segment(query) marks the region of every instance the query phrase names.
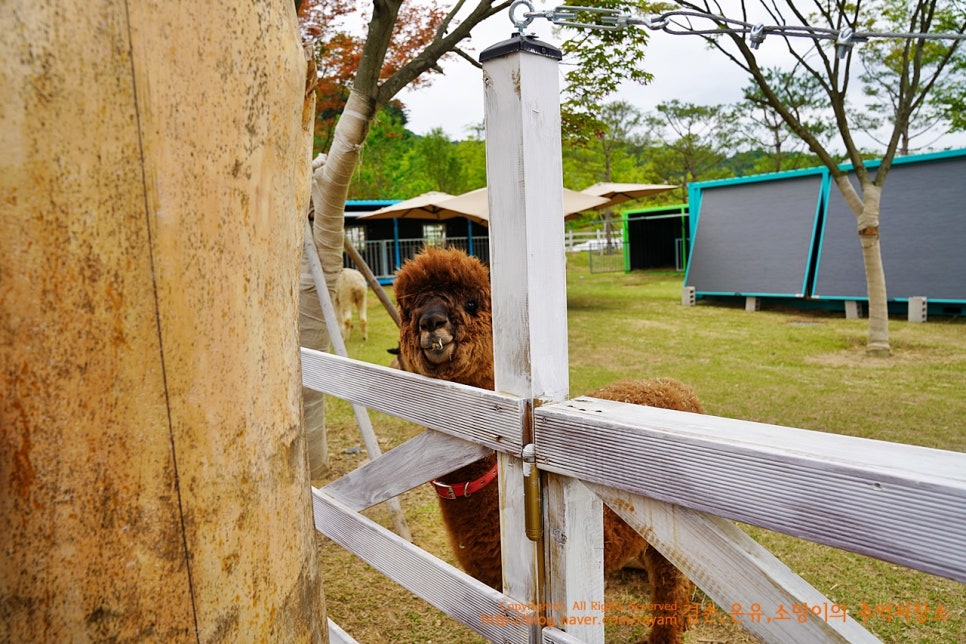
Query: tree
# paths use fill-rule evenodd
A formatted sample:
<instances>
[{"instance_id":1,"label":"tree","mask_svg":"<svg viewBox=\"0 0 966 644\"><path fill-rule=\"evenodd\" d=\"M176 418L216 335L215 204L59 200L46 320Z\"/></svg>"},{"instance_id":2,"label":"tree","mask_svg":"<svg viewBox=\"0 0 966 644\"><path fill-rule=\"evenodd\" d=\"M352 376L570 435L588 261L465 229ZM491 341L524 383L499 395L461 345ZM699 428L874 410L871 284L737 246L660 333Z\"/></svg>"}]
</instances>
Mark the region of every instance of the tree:
<instances>
[{"instance_id":1,"label":"tree","mask_svg":"<svg viewBox=\"0 0 966 644\"><path fill-rule=\"evenodd\" d=\"M326 152L330 148L339 116L344 108L363 52L364 41L353 27L354 19L361 10L359 5L345 0L306 0L299 8L299 19L304 40L312 43L319 74L316 109L315 152ZM379 73L381 79L389 78L408 62L423 48L431 42L444 17L444 11L434 4L409 3L404 19L399 20L391 34ZM426 85L432 81L429 75L415 77L409 84L413 86Z\"/></svg>"},{"instance_id":2,"label":"tree","mask_svg":"<svg viewBox=\"0 0 966 644\"><path fill-rule=\"evenodd\" d=\"M405 128L406 118L403 110L392 102L380 110L373 123L368 139L353 177L348 196L352 199L383 199L402 198L407 194L406 159L418 138Z\"/></svg>"},{"instance_id":3,"label":"tree","mask_svg":"<svg viewBox=\"0 0 966 644\"><path fill-rule=\"evenodd\" d=\"M462 184L462 165L457 154L457 147L438 126L425 135L416 139L413 146L406 157L407 174L420 177L424 183L417 190L406 193L410 195L417 194L431 190L457 194Z\"/></svg>"},{"instance_id":4,"label":"tree","mask_svg":"<svg viewBox=\"0 0 966 644\"><path fill-rule=\"evenodd\" d=\"M648 152L650 164L662 182L682 185L682 202L687 200L687 184L694 181L720 178L724 176L721 163L735 152L738 142L735 112L726 105L705 106L673 100L658 105L655 112L646 116L645 123L649 129L648 138L651 147Z\"/></svg>"},{"instance_id":5,"label":"tree","mask_svg":"<svg viewBox=\"0 0 966 644\"><path fill-rule=\"evenodd\" d=\"M606 127L599 110L606 98L616 92L621 82L628 81L645 84L654 78L640 65L645 56L649 34L643 30L619 31L579 30L561 45L565 63L569 68L565 75L561 113L563 136L573 143L586 143ZM638 0L631 2L616 0L574 0L566 3L569 8L589 7L647 12L651 7L650 3ZM577 10L574 15L574 22L597 23L597 15L592 13L582 14Z\"/></svg>"},{"instance_id":6,"label":"tree","mask_svg":"<svg viewBox=\"0 0 966 644\"><path fill-rule=\"evenodd\" d=\"M341 268L343 210L349 184L374 115L404 87L418 81L424 72L437 69L437 62L451 52L470 60L458 45L483 20L508 8L511 1L480 0L474 7L461 0L443 17L425 45L409 49L398 64L387 68L392 42L401 42L399 12L403 0L375 0L366 36L357 59L358 64L351 76L352 82L340 117L332 132L331 145L326 163L316 174L313 191L313 201L316 205L313 233L326 273L335 276ZM613 32L580 32L561 47L576 63L567 75L568 99L561 109L574 117L568 122L580 124L583 136L598 132L599 121L594 118L596 106L625 79L645 83L650 77L640 66L648 34L640 31L621 39ZM575 0L577 4L600 6L627 7L629 3L612 0L599 1ZM648 7L647 3L635 2L630 5L642 10ZM317 4L330 4L316 0Z\"/></svg>"},{"instance_id":7,"label":"tree","mask_svg":"<svg viewBox=\"0 0 966 644\"><path fill-rule=\"evenodd\" d=\"M507 8L510 3L505 1L495 4L490 0L482 0L457 22L457 12L464 4L459 2L440 22L429 44L386 77L382 75L390 45L398 29L398 19L401 0L375 0L367 33L345 107L333 132L333 140L326 163L316 174L313 190L315 209L313 235L326 275L336 276L341 271L344 206L350 180L358 162L361 148L366 139L372 121L380 107L388 103L398 92L435 66L444 55L459 50L459 43L468 36L472 28L483 20ZM328 285L331 291L334 287L334 281Z\"/></svg>"},{"instance_id":8,"label":"tree","mask_svg":"<svg viewBox=\"0 0 966 644\"><path fill-rule=\"evenodd\" d=\"M429 191L442 191L454 194L460 194L486 185L485 141L474 136L454 143L439 127L424 136L415 135L404 127L402 121L384 108L373 123L349 190L349 199L405 199Z\"/></svg>"},{"instance_id":9,"label":"tree","mask_svg":"<svg viewBox=\"0 0 966 644\"><path fill-rule=\"evenodd\" d=\"M445 55L459 51L459 44L479 22L509 6L507 1L495 4L490 0L482 0L457 22L457 15L465 4L460 2L438 22L424 46L404 49L405 53L397 62L391 55L393 43L415 42L419 38L407 36L407 21L398 17L403 0L374 0L365 39L361 44L345 99L345 103L333 128L326 159L313 173L312 186L313 221L312 240L320 259L330 297L334 298L336 281L342 269L344 237L344 210L350 183L358 165L362 148L376 115L405 87L417 81L423 73L436 68L439 60ZM314 281L306 278L300 283L299 316L300 338L301 345L319 350L328 349L329 339ZM322 472L328 467L324 423L324 403L321 395L303 387L304 420L307 449L313 472ZM310 273L304 257L302 275ZM413 13L413 7L407 7L407 16Z\"/></svg>"},{"instance_id":10,"label":"tree","mask_svg":"<svg viewBox=\"0 0 966 644\"><path fill-rule=\"evenodd\" d=\"M565 186L574 188L602 181L640 182L647 180L638 155L647 138L643 135L644 116L638 108L624 101L615 101L602 106L595 117L599 128L593 136L574 145L564 146L563 153Z\"/></svg>"},{"instance_id":11,"label":"tree","mask_svg":"<svg viewBox=\"0 0 966 644\"><path fill-rule=\"evenodd\" d=\"M630 148L640 145L643 139L640 133L644 120L643 115L638 108L625 101L614 101L604 105L600 112L600 119L604 127L595 138L594 146L599 147L603 162L602 181L610 182L616 180L617 166L624 162L630 160Z\"/></svg>"},{"instance_id":12,"label":"tree","mask_svg":"<svg viewBox=\"0 0 966 644\"><path fill-rule=\"evenodd\" d=\"M640 147L644 139L640 132L645 118L636 107L625 101L615 101L603 105L595 117L599 128L596 134L581 145L569 146L564 155L564 175L568 178L570 186L584 186L597 182L635 182L643 178L635 153ZM605 239L610 247L612 234L612 210L608 208L598 213L604 224Z\"/></svg>"},{"instance_id":13,"label":"tree","mask_svg":"<svg viewBox=\"0 0 966 644\"><path fill-rule=\"evenodd\" d=\"M472 128L471 136L457 143L456 155L461 165L461 183L456 193L461 193L482 187L487 184L485 160L486 158L485 141L476 129Z\"/></svg>"},{"instance_id":14,"label":"tree","mask_svg":"<svg viewBox=\"0 0 966 644\"><path fill-rule=\"evenodd\" d=\"M107 0L78 3L63 0L5 4L0 16L0 54L6 65L0 113L17 124L2 127L0 168L0 427L0 525L5 545L0 571L0 642L113 641L328 641L308 474L301 452L298 348L293 293L302 222L291 215L304 209L307 198L312 100L304 102L307 65L294 31L294 11L287 3L129 3ZM65 40L51 26L68 23L78 31Z\"/></svg>"},{"instance_id":15,"label":"tree","mask_svg":"<svg viewBox=\"0 0 966 644\"><path fill-rule=\"evenodd\" d=\"M923 38L902 38L892 65L900 82L893 96L892 129L881 156L881 163L873 176L865 164L862 153L854 138L855 118L846 101L851 84L853 60L859 55L854 47L845 48L843 57L838 57L836 42L776 35L760 46L765 47L772 41L781 41L802 74L807 74L822 88L834 115L840 141L853 168L851 172L858 184L854 185L832 152L787 104L759 63L748 34L741 30L731 30L726 20L712 20L722 27L719 34L704 36L709 43L750 74L764 99L828 169L838 189L855 215L868 287L869 321L867 353L887 357L890 353L886 283L881 254L879 222L881 192L905 131L920 106L927 101L961 44L958 40L944 41L945 56L931 52L936 41ZM876 31L888 31L890 0L818 3L811 4L812 14L803 13L801 2L763 0L755 4L768 21L779 26L805 26L825 29L837 33L844 29L884 27ZM938 0L913 0L903 15L905 31L926 34L943 28L962 35L966 29L966 21L959 12L956 25L944 19L952 12L952 2ZM682 6L726 18L718 2L678 2ZM743 13L749 11L743 2Z\"/></svg>"},{"instance_id":16,"label":"tree","mask_svg":"<svg viewBox=\"0 0 966 644\"><path fill-rule=\"evenodd\" d=\"M952 47L940 40L924 41L917 55L921 60L920 76L928 78L933 88L919 100L912 103L910 117L899 132L900 137L898 154L906 155L913 151L913 141L931 135L930 145L946 131L966 129L962 116L963 87L966 82L966 46ZM910 71L904 62L908 53L908 45L904 40L886 39L874 39L862 45L862 79L864 93L871 101L867 108L878 117L873 124L893 123L899 111L900 93L909 80L902 77ZM872 30L883 24L891 31L903 31L916 21L913 13L918 7L903 0L882 0L880 14L865 19L863 29ZM935 9L934 28L941 31L952 32L962 30L963 8L956 9L955 3L938 3ZM868 132L873 128L863 128Z\"/></svg>"},{"instance_id":17,"label":"tree","mask_svg":"<svg viewBox=\"0 0 966 644\"><path fill-rule=\"evenodd\" d=\"M749 145L768 151L767 166L758 165L759 172L777 172L816 165L816 159L811 155L801 153L808 147L789 127L781 116L771 106L756 83L752 82L744 88L744 103L738 107L741 119L748 127L740 127ZM787 71L772 67L762 72L788 108L805 127L825 142L834 134L835 124L825 107L823 92L814 77L797 73L794 69Z\"/></svg>"}]
</instances>

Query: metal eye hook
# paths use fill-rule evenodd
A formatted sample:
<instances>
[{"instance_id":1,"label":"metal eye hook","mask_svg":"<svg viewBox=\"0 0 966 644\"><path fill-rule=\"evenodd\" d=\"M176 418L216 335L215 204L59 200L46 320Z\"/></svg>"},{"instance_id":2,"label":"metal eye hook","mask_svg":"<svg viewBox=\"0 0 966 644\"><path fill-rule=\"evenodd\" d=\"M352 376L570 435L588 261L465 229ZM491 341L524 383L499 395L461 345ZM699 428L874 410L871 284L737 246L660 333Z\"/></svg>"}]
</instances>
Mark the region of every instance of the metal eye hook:
<instances>
[{"instance_id":1,"label":"metal eye hook","mask_svg":"<svg viewBox=\"0 0 966 644\"><path fill-rule=\"evenodd\" d=\"M509 7L509 16L512 23L522 37L524 35L524 31L532 22L534 18L534 5L528 0L514 0ZM527 10L519 19L514 12L522 6Z\"/></svg>"}]
</instances>

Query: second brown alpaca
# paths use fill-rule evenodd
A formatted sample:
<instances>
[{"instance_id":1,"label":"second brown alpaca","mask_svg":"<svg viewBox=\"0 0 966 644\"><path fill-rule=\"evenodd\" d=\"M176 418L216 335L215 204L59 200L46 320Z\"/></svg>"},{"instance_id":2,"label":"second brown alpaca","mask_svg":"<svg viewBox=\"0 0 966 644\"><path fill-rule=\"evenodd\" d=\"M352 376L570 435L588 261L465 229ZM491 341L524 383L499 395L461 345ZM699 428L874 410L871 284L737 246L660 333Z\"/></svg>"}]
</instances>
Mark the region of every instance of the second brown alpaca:
<instances>
[{"instance_id":1,"label":"second brown alpaca","mask_svg":"<svg viewBox=\"0 0 966 644\"><path fill-rule=\"evenodd\" d=\"M461 251L429 248L401 268L393 285L401 319L399 350L408 371L491 390L494 389L489 273L484 265ZM441 514L456 558L468 574L495 588L502 588L498 486L491 479L496 456L490 455L439 478L437 488L448 494L470 482L472 494L440 499ZM627 566L647 569L652 603L673 606L672 610L654 610L655 622L647 642L682 642L692 587L687 578L610 509L604 506L604 571L609 575ZM586 395L605 399L697 413L703 412L694 391L672 378L646 381L622 380Z\"/></svg>"}]
</instances>

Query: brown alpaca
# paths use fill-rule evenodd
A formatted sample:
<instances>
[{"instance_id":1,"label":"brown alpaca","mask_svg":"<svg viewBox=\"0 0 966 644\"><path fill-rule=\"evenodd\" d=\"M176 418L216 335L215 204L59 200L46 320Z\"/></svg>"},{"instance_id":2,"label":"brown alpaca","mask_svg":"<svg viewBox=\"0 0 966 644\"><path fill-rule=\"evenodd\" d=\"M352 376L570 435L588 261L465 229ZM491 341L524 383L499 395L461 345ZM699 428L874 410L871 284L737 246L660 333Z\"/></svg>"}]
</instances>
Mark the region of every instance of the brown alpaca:
<instances>
[{"instance_id":1,"label":"brown alpaca","mask_svg":"<svg viewBox=\"0 0 966 644\"><path fill-rule=\"evenodd\" d=\"M399 352L407 369L420 374L492 390L494 386L489 274L483 263L461 251L428 248L401 268L393 285L401 319ZM502 587L498 489L493 479L496 456L491 455L445 475L433 483L440 495L441 514L456 558L468 574L497 589ZM665 617L666 624L653 626L647 642L682 642L686 622L685 612L690 600L691 585L687 578L605 505L604 512L604 574L611 574L628 565L647 569L652 603L676 606L674 610L653 612L656 618ZM587 395L618 401L701 413L701 406L692 390L673 379L648 381L622 380ZM471 494L461 494L467 485Z\"/></svg>"}]
</instances>

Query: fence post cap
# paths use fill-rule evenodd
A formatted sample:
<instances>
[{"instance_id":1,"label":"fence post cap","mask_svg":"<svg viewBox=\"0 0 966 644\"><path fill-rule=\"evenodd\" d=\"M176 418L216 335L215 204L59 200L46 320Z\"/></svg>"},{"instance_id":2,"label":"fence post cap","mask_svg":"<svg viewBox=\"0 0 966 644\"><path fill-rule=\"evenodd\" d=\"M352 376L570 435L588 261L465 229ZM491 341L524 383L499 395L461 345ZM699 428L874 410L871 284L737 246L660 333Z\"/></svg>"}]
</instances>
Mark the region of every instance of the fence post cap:
<instances>
[{"instance_id":1,"label":"fence post cap","mask_svg":"<svg viewBox=\"0 0 966 644\"><path fill-rule=\"evenodd\" d=\"M487 48L480 53L479 61L482 63L492 59L508 55L515 52L526 52L551 58L558 61L562 60L562 52L554 46L539 40L534 36L522 36L517 33L506 40L495 44Z\"/></svg>"}]
</instances>

